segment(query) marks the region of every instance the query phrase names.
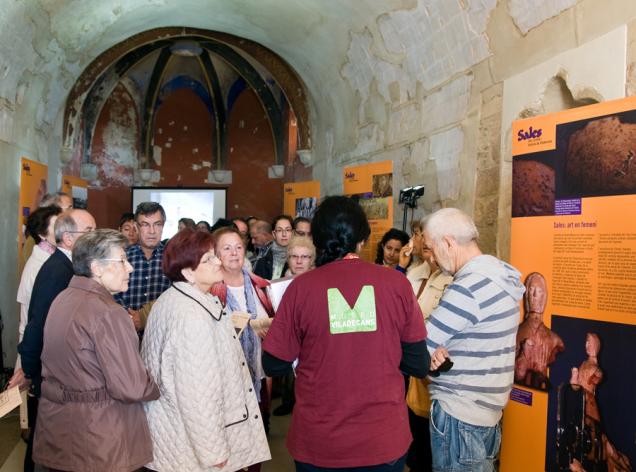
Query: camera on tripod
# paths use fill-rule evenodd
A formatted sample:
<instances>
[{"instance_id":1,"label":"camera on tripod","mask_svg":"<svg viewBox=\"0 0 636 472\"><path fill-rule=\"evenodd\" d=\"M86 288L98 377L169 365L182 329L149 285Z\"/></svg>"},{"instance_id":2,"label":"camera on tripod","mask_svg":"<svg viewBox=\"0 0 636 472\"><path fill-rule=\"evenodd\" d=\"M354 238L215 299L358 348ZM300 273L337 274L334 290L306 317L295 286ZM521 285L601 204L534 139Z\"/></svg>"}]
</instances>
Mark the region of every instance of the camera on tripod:
<instances>
[{"instance_id":1,"label":"camera on tripod","mask_svg":"<svg viewBox=\"0 0 636 472\"><path fill-rule=\"evenodd\" d=\"M415 208L417 199L418 199L424 195L425 187L422 185L418 185L416 186L408 187L400 190L399 197L399 203L403 203L406 207Z\"/></svg>"}]
</instances>

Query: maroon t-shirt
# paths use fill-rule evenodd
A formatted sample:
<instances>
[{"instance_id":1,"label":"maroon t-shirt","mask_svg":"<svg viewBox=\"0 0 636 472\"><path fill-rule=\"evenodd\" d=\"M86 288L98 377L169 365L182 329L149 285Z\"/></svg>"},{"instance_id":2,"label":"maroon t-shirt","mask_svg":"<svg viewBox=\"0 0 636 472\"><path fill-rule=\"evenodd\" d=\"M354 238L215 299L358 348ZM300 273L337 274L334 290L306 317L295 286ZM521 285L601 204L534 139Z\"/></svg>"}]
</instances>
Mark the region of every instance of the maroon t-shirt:
<instances>
[{"instance_id":1,"label":"maroon t-shirt","mask_svg":"<svg viewBox=\"0 0 636 472\"><path fill-rule=\"evenodd\" d=\"M355 259L336 261L299 276L288 286L262 348L275 357L290 362L298 358L299 364L296 370L296 401L286 445L295 460L323 467L337 468L382 464L400 457L406 452L412 439L409 429L403 377L399 369L402 354L400 342L412 343L424 340L426 333L421 312L410 284L401 272ZM376 328L372 331L335 333L342 326L351 326L346 322L334 321L334 300L344 298L350 307L354 307L359 297L369 300L369 292L375 300L375 324L365 323L366 329ZM338 289L334 298L334 290L329 304L328 289Z\"/></svg>"}]
</instances>

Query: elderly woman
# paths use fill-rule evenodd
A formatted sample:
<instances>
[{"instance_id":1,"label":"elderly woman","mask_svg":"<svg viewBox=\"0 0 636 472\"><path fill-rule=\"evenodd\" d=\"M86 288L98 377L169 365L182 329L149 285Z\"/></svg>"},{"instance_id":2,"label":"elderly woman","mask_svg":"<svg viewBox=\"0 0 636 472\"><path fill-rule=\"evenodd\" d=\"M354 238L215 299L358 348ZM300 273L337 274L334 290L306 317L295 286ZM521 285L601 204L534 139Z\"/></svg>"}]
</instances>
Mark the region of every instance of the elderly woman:
<instances>
[{"instance_id":1,"label":"elderly woman","mask_svg":"<svg viewBox=\"0 0 636 472\"><path fill-rule=\"evenodd\" d=\"M299 359L296 374L296 403L286 444L298 471L357 468L364 470L403 471L405 455L411 441L407 412L404 406L404 382L401 371L421 377L427 374L430 358L426 349L424 320L410 285L404 276L396 270L388 270L361 260L359 254L370 233L370 227L363 210L358 203L344 196L332 196L325 199L317 209L311 227L314 242L318 253L317 268L294 279L286 290L273 323L264 342L263 366L270 375L282 375L289 371L294 360Z\"/></svg>"},{"instance_id":2,"label":"elderly woman","mask_svg":"<svg viewBox=\"0 0 636 472\"><path fill-rule=\"evenodd\" d=\"M254 388L258 396L264 423L267 431L269 416L269 396L261 361L261 338L264 338L270 325L273 314L273 307L265 291L269 283L265 280L246 270L244 266L245 254L244 240L238 230L232 227L225 227L218 230L214 233L216 241L216 253L221 260L222 266L222 281L212 287L212 293L219 297L229 313L245 313L249 315L250 319L246 328L240 338L250 372Z\"/></svg>"},{"instance_id":3,"label":"elderly woman","mask_svg":"<svg viewBox=\"0 0 636 472\"><path fill-rule=\"evenodd\" d=\"M298 275L306 272L310 270L314 267L316 251L312 239L306 236L293 236L290 241L287 250L287 263L289 268L286 275Z\"/></svg>"},{"instance_id":4,"label":"elderly woman","mask_svg":"<svg viewBox=\"0 0 636 472\"><path fill-rule=\"evenodd\" d=\"M44 348L42 354L42 374L43 380L36 427L33 458L35 462L55 470L72 471L105 470L132 471L141 467L153 458L148 426L141 402L158 398L159 390L143 365L138 350L138 339L130 315L112 299L114 294L127 290L129 277L132 269L125 256L126 237L114 230L98 230L81 236L76 242L73 251L73 266L75 274L66 290L60 293L51 306L44 330Z\"/></svg>"},{"instance_id":5,"label":"elderly woman","mask_svg":"<svg viewBox=\"0 0 636 472\"><path fill-rule=\"evenodd\" d=\"M145 331L142 348L142 356L150 372L160 385L162 397L145 405L153 443L154 460L145 467L159 471L238 471L253 464L269 460L270 455L250 374L230 316L224 312L218 298L208 293L213 284L222 280L223 274L221 264L215 252L213 236L207 232L184 229L173 237L166 246L163 258L164 273L172 282L172 286L161 295L153 306Z\"/></svg>"},{"instance_id":6,"label":"elderly woman","mask_svg":"<svg viewBox=\"0 0 636 472\"><path fill-rule=\"evenodd\" d=\"M315 256L316 250L311 238L307 236L298 236L295 234L291 239L288 246L287 255L287 261L289 268L286 275L291 276L296 276L305 273L314 268ZM271 413L275 416L284 416L291 413L295 403L294 388L295 378L293 373L289 373L280 379L281 394L281 404ZM310 228L305 233L311 234Z\"/></svg>"},{"instance_id":7,"label":"elderly woman","mask_svg":"<svg viewBox=\"0 0 636 472\"><path fill-rule=\"evenodd\" d=\"M17 300L20 305L19 343L22 339L28 319L28 310L35 278L38 272L44 263L56 249L54 230L55 221L62 210L56 205L39 208L29 215L26 225L26 234L34 239L35 245L32 252L23 269L17 295ZM9 388L17 385L25 389L28 383L21 368L20 356L18 354L13 376L9 383Z\"/></svg>"},{"instance_id":8,"label":"elderly woman","mask_svg":"<svg viewBox=\"0 0 636 472\"><path fill-rule=\"evenodd\" d=\"M409 422L413 439L408 453L407 464L411 470L432 470L432 457L429 428L429 413L431 404L428 392L428 380L410 376L407 395L407 404L409 408ZM453 280L452 276L443 272L437 264L429 247L425 245L423 239L414 235L411 241L413 253L422 262L407 273L407 277L412 287L425 320L426 320L437 306L446 288ZM409 263L403 264L403 250L400 256L400 266L406 267ZM424 226L420 224L420 229Z\"/></svg>"}]
</instances>

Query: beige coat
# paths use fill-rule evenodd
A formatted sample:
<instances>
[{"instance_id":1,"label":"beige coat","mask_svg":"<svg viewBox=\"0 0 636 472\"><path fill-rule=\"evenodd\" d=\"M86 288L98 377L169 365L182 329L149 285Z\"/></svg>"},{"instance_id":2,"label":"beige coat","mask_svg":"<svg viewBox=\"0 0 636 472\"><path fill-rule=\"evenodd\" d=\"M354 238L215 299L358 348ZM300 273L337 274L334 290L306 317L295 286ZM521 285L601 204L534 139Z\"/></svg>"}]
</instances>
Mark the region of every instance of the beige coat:
<instances>
[{"instance_id":1,"label":"beige coat","mask_svg":"<svg viewBox=\"0 0 636 472\"><path fill-rule=\"evenodd\" d=\"M412 285L415 294L417 295L423 282L425 283L423 290L417 299L425 320L429 317L432 312L437 306L446 288L452 282L453 277L438 270L432 273L429 264L425 262L409 272L407 276ZM428 417L430 406L430 401L427 387L428 381L425 379L418 379L411 376L408 387L406 402L413 412L419 416Z\"/></svg>"},{"instance_id":2,"label":"beige coat","mask_svg":"<svg viewBox=\"0 0 636 472\"><path fill-rule=\"evenodd\" d=\"M189 472L206 471L231 472L271 459L257 400L241 346L229 316L223 311L218 297L204 293L184 282L177 282L163 293L153 305L145 331L142 347L142 357L152 375L156 378L161 390L161 399L145 403L153 444L154 461L146 467L161 472ZM224 468L213 468L224 461L228 461Z\"/></svg>"},{"instance_id":3,"label":"beige coat","mask_svg":"<svg viewBox=\"0 0 636 472\"><path fill-rule=\"evenodd\" d=\"M425 287L417 299L425 319L427 319L438 304L446 288L452 281L454 277L443 273L440 269L431 274L431 269L428 263L424 262L408 272L407 277L411 284L415 294L419 293L423 281L425 281Z\"/></svg>"},{"instance_id":4,"label":"beige coat","mask_svg":"<svg viewBox=\"0 0 636 472\"><path fill-rule=\"evenodd\" d=\"M141 362L138 349L139 341L131 319L125 310L116 303L105 288L89 278L74 276L69 285L54 301L49 312L44 331L44 346L42 354L42 390L35 434L33 458L35 462L54 469L85 472L122 471L136 470L152 459L151 442L146 418L141 401L159 398L159 390Z\"/></svg>"}]
</instances>

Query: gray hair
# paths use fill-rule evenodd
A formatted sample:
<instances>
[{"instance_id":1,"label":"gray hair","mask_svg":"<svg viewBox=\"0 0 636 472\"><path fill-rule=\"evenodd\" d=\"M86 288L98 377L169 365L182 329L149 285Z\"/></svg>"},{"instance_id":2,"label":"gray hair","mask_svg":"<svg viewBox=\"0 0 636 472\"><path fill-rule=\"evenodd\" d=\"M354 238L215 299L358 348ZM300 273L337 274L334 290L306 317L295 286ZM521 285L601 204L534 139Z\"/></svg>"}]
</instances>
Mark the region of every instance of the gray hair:
<instances>
[{"instance_id":1,"label":"gray hair","mask_svg":"<svg viewBox=\"0 0 636 472\"><path fill-rule=\"evenodd\" d=\"M135 222L137 222L140 215L146 216L151 215L157 212L160 212L164 224L166 220L166 214L164 209L159 203L153 202L141 202L137 207L134 214Z\"/></svg>"},{"instance_id":2,"label":"gray hair","mask_svg":"<svg viewBox=\"0 0 636 472\"><path fill-rule=\"evenodd\" d=\"M56 242L58 245L62 242L63 234L69 232L71 233L77 231L77 225L76 221L72 218L72 211L68 211L61 214L57 219L54 226L54 233Z\"/></svg>"},{"instance_id":3,"label":"gray hair","mask_svg":"<svg viewBox=\"0 0 636 472\"><path fill-rule=\"evenodd\" d=\"M456 208L443 208L422 219L422 225L423 229L435 243L439 243L444 236L450 236L460 245L465 246L472 242L476 242L479 236L479 233L472 218L462 211Z\"/></svg>"},{"instance_id":4,"label":"gray hair","mask_svg":"<svg viewBox=\"0 0 636 472\"><path fill-rule=\"evenodd\" d=\"M60 206L61 201L61 197L67 197L72 198L65 192L60 192L62 191L50 194L48 193L43 196L40 203L40 207L47 207L52 205L56 205Z\"/></svg>"},{"instance_id":5,"label":"gray hair","mask_svg":"<svg viewBox=\"0 0 636 472\"><path fill-rule=\"evenodd\" d=\"M73 268L76 275L92 277L91 264L93 261L97 261L105 259L109 257L113 248L125 248L127 243L126 237L116 230L106 229L99 229L94 231L87 233L78 238L73 248L72 255Z\"/></svg>"}]
</instances>

